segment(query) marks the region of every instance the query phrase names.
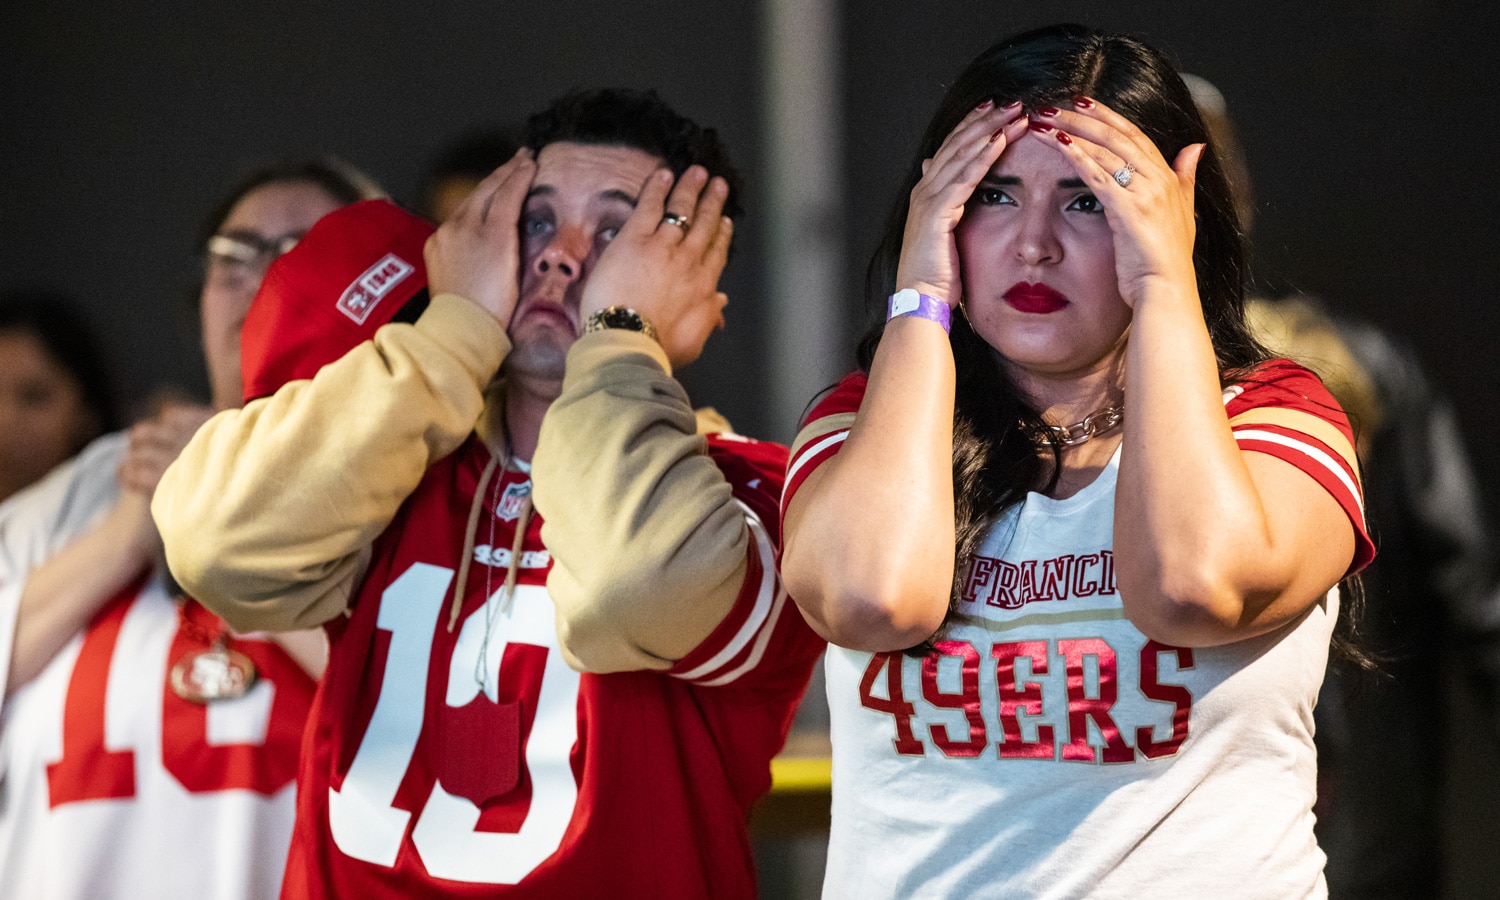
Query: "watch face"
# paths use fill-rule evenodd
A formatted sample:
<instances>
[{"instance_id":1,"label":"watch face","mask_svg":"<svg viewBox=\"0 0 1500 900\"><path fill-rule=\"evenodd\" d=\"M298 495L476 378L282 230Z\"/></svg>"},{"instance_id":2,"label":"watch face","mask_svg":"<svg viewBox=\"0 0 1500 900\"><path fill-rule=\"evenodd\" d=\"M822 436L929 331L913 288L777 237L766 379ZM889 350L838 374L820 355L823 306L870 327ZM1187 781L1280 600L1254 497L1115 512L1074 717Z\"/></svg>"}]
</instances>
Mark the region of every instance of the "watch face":
<instances>
[{"instance_id":1,"label":"watch face","mask_svg":"<svg viewBox=\"0 0 1500 900\"><path fill-rule=\"evenodd\" d=\"M594 313L589 319L585 327L585 333L606 329L618 329L640 332L654 339L655 333L648 321L633 309L625 307L608 307Z\"/></svg>"},{"instance_id":2,"label":"watch face","mask_svg":"<svg viewBox=\"0 0 1500 900\"><path fill-rule=\"evenodd\" d=\"M607 327L618 328L640 331L644 329L644 323L641 317L634 310L623 308L613 308L606 311L605 323Z\"/></svg>"}]
</instances>

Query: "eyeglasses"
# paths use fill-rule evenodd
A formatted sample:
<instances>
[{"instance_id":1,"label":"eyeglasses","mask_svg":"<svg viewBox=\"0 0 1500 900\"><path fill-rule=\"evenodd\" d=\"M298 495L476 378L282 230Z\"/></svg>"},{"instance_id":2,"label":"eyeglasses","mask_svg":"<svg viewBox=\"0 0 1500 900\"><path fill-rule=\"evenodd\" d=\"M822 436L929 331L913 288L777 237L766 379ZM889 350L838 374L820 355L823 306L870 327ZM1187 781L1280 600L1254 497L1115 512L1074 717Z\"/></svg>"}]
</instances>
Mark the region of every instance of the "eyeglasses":
<instances>
[{"instance_id":1,"label":"eyeglasses","mask_svg":"<svg viewBox=\"0 0 1500 900\"><path fill-rule=\"evenodd\" d=\"M303 236L303 232L291 233L274 238L265 238L255 233L242 231L229 234L219 234L209 238L206 249L208 264L264 270L276 259L293 248Z\"/></svg>"}]
</instances>

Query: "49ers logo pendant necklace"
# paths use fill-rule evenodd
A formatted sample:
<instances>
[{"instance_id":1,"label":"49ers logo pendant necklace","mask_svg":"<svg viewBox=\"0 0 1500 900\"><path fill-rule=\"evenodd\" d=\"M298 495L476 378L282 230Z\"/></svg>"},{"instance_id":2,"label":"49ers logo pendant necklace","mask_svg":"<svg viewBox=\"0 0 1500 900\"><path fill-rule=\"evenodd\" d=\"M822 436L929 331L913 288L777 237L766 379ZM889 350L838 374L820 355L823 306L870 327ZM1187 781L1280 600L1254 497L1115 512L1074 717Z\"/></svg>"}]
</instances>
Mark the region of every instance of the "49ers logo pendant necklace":
<instances>
[{"instance_id":1,"label":"49ers logo pendant necklace","mask_svg":"<svg viewBox=\"0 0 1500 900\"><path fill-rule=\"evenodd\" d=\"M169 682L173 692L186 701L201 704L237 699L244 696L256 683L258 675L254 662L243 653L230 647L227 625L221 622L218 634L211 635L194 621L185 608L180 614L183 630L195 637L208 643L208 648L186 654L170 669Z\"/></svg>"}]
</instances>

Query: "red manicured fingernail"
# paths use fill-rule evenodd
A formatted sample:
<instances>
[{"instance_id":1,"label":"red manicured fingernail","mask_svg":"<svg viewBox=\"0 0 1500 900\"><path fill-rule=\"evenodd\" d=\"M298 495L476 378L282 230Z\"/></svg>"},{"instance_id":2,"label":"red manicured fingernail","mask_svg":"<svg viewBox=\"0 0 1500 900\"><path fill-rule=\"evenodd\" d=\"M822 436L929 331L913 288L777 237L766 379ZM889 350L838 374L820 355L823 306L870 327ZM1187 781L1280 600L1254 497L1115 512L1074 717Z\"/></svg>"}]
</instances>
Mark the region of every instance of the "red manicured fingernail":
<instances>
[{"instance_id":1,"label":"red manicured fingernail","mask_svg":"<svg viewBox=\"0 0 1500 900\"><path fill-rule=\"evenodd\" d=\"M1045 123L1037 121L1031 121L1027 124L1029 129L1040 133L1045 133L1053 131L1053 127Z\"/></svg>"},{"instance_id":2,"label":"red manicured fingernail","mask_svg":"<svg viewBox=\"0 0 1500 900\"><path fill-rule=\"evenodd\" d=\"M1038 108L1036 112L1039 116L1048 117L1053 117L1059 114L1059 109L1051 106Z\"/></svg>"},{"instance_id":3,"label":"red manicured fingernail","mask_svg":"<svg viewBox=\"0 0 1500 900\"><path fill-rule=\"evenodd\" d=\"M1065 145L1069 145L1073 142L1071 137L1066 132L1058 131L1056 135L1057 140Z\"/></svg>"},{"instance_id":4,"label":"red manicured fingernail","mask_svg":"<svg viewBox=\"0 0 1500 900\"><path fill-rule=\"evenodd\" d=\"M976 110L983 110L993 106L994 102L992 98L987 98L977 105Z\"/></svg>"},{"instance_id":5,"label":"red manicured fingernail","mask_svg":"<svg viewBox=\"0 0 1500 900\"><path fill-rule=\"evenodd\" d=\"M1005 105L1003 109L1007 110L1011 110L1016 108L1020 106L1022 102L1021 100L1017 99Z\"/></svg>"},{"instance_id":6,"label":"red manicured fingernail","mask_svg":"<svg viewBox=\"0 0 1500 900\"><path fill-rule=\"evenodd\" d=\"M1095 102L1086 97L1080 97L1073 98L1073 102L1075 106L1081 109L1087 109L1093 107Z\"/></svg>"},{"instance_id":7,"label":"red manicured fingernail","mask_svg":"<svg viewBox=\"0 0 1500 900\"><path fill-rule=\"evenodd\" d=\"M988 140L989 143L993 143L999 139L1004 133L1006 126L1002 126L994 131Z\"/></svg>"}]
</instances>

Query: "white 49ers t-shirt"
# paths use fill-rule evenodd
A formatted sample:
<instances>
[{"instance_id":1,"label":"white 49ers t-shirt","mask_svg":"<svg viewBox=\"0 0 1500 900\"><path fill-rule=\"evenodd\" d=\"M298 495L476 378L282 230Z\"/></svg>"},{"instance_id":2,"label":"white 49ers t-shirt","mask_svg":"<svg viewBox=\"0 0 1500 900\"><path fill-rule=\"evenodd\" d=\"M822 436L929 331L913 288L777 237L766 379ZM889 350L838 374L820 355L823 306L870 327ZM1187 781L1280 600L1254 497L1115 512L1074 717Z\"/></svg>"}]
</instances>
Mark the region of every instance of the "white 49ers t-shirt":
<instances>
[{"instance_id":1,"label":"white 49ers t-shirt","mask_svg":"<svg viewBox=\"0 0 1500 900\"><path fill-rule=\"evenodd\" d=\"M943 640L924 656L829 649L826 660L834 771L832 834L824 896L859 898L1267 898L1324 897L1323 856L1313 836L1316 765L1311 722L1337 612L1337 593L1274 633L1224 646L1182 649L1150 640L1126 620L1115 583L1113 545L1118 455L1092 484L1065 500L1032 493L994 526L969 564L961 606ZM1348 423L1315 376L1282 360L1267 364L1249 384L1226 391L1227 413L1242 451L1272 453L1313 475L1347 509L1357 532L1357 566L1370 558ZM836 452L857 413L865 379L848 378L816 409L793 451L787 492L794 492L810 470Z\"/></svg>"},{"instance_id":2,"label":"white 49ers t-shirt","mask_svg":"<svg viewBox=\"0 0 1500 900\"><path fill-rule=\"evenodd\" d=\"M121 590L38 676L5 701L0 716L0 897L31 900L133 898L273 898L279 891L294 815L297 754L314 686L310 678L278 647L264 640L235 639L234 648L253 659L261 678L244 697L202 705L179 698L166 683L173 663L202 649L219 621L193 603L184 608L168 596L159 573L149 572ZM0 505L0 682L8 670L19 598L29 572L94 523L119 496L114 472L126 446L122 434L101 439L38 485Z\"/></svg>"}]
</instances>

